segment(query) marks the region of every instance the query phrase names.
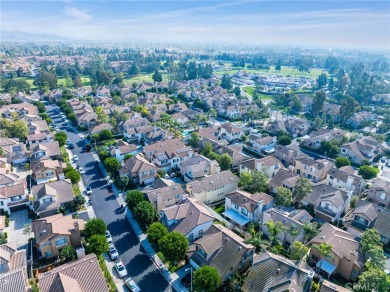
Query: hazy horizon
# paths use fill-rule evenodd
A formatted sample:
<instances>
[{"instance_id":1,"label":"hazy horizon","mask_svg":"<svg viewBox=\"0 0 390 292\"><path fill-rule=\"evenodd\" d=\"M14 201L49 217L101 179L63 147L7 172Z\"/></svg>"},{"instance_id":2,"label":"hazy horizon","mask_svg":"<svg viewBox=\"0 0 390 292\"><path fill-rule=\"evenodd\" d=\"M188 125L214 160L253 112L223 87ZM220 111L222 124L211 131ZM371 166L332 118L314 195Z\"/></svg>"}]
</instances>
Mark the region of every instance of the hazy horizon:
<instances>
[{"instance_id":1,"label":"hazy horizon","mask_svg":"<svg viewBox=\"0 0 390 292\"><path fill-rule=\"evenodd\" d=\"M1 30L22 32L47 34L81 40L109 41L172 42L214 43L266 45L317 46L344 48L360 48L382 50L390 50L390 4L386 1L236 1L112 1L51 1L1 1Z\"/></svg>"}]
</instances>

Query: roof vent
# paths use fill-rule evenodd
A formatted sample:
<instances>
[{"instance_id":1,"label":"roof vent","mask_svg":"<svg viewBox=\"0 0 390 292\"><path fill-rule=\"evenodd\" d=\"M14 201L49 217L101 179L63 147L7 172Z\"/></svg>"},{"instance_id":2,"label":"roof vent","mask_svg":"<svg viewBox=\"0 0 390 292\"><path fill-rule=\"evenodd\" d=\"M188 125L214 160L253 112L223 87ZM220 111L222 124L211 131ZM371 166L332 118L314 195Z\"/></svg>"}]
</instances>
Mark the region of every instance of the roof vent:
<instances>
[{"instance_id":1,"label":"roof vent","mask_svg":"<svg viewBox=\"0 0 390 292\"><path fill-rule=\"evenodd\" d=\"M324 239L325 239L325 236L322 236L319 238Z\"/></svg>"},{"instance_id":2,"label":"roof vent","mask_svg":"<svg viewBox=\"0 0 390 292\"><path fill-rule=\"evenodd\" d=\"M279 275L281 271L279 267L276 271L276 275Z\"/></svg>"},{"instance_id":3,"label":"roof vent","mask_svg":"<svg viewBox=\"0 0 390 292\"><path fill-rule=\"evenodd\" d=\"M213 184L215 182L211 181L210 180L210 184Z\"/></svg>"}]
</instances>

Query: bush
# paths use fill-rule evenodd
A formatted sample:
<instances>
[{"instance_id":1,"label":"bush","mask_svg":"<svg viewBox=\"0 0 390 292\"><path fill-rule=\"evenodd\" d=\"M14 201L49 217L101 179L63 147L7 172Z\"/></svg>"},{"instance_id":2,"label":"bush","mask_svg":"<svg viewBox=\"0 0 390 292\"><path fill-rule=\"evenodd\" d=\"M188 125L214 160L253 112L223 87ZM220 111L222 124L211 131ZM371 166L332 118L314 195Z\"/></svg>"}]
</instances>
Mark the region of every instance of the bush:
<instances>
[{"instance_id":1,"label":"bush","mask_svg":"<svg viewBox=\"0 0 390 292\"><path fill-rule=\"evenodd\" d=\"M157 212L151 204L147 201L141 201L134 209L134 216L138 222L144 225L148 225L154 222L157 216Z\"/></svg>"},{"instance_id":2,"label":"bush","mask_svg":"<svg viewBox=\"0 0 390 292\"><path fill-rule=\"evenodd\" d=\"M130 210L134 210L134 209L140 202L144 201L144 198L142 192L138 190L132 190L127 192L126 201L127 205Z\"/></svg>"},{"instance_id":3,"label":"bush","mask_svg":"<svg viewBox=\"0 0 390 292\"><path fill-rule=\"evenodd\" d=\"M66 173L65 172L65 177L68 179L70 179L72 184L76 184L80 181L81 177L79 172L73 169L74 170L71 170Z\"/></svg>"},{"instance_id":4,"label":"bush","mask_svg":"<svg viewBox=\"0 0 390 292\"><path fill-rule=\"evenodd\" d=\"M336 157L335 162L336 167L339 168L345 166L349 166L351 163L349 159L345 157L341 156L337 156L339 157Z\"/></svg>"},{"instance_id":5,"label":"bush","mask_svg":"<svg viewBox=\"0 0 390 292\"><path fill-rule=\"evenodd\" d=\"M362 176L365 179L371 179L377 176L378 173L380 172L378 168L373 167L366 165L362 165L359 169L359 170L358 174Z\"/></svg>"},{"instance_id":6,"label":"bush","mask_svg":"<svg viewBox=\"0 0 390 292\"><path fill-rule=\"evenodd\" d=\"M107 229L107 227L105 223L102 219L98 218L94 218L90 220L85 224L85 226L84 235L87 239L93 235L99 234L100 235L105 235L105 233Z\"/></svg>"},{"instance_id":7,"label":"bush","mask_svg":"<svg viewBox=\"0 0 390 292\"><path fill-rule=\"evenodd\" d=\"M149 241L153 243L157 243L158 241L166 235L168 234L168 230L167 229L164 225L159 222L155 222L151 224L147 231Z\"/></svg>"}]
</instances>

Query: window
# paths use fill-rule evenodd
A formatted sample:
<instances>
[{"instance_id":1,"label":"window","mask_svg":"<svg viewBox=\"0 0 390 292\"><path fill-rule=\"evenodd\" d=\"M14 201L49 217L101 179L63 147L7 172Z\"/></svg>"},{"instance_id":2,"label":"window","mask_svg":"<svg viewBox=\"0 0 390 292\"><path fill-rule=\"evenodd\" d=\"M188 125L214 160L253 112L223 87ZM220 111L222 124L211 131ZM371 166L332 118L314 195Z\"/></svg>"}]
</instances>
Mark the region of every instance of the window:
<instances>
[{"instance_id":1,"label":"window","mask_svg":"<svg viewBox=\"0 0 390 292\"><path fill-rule=\"evenodd\" d=\"M46 252L45 253L45 257L51 257L52 255L53 254L49 251L48 251Z\"/></svg>"},{"instance_id":2,"label":"window","mask_svg":"<svg viewBox=\"0 0 390 292\"><path fill-rule=\"evenodd\" d=\"M55 241L56 246L60 246L68 243L67 242L67 241L65 237L62 237L58 239Z\"/></svg>"},{"instance_id":3,"label":"window","mask_svg":"<svg viewBox=\"0 0 390 292\"><path fill-rule=\"evenodd\" d=\"M366 219L356 215L355 216L354 220L365 225L368 225L368 220L366 220Z\"/></svg>"},{"instance_id":4,"label":"window","mask_svg":"<svg viewBox=\"0 0 390 292\"><path fill-rule=\"evenodd\" d=\"M189 241L192 242L193 242L193 233L189 234Z\"/></svg>"},{"instance_id":5,"label":"window","mask_svg":"<svg viewBox=\"0 0 390 292\"><path fill-rule=\"evenodd\" d=\"M385 193L381 193L380 195L380 199L383 200L385 200L386 196L386 194Z\"/></svg>"},{"instance_id":6,"label":"window","mask_svg":"<svg viewBox=\"0 0 390 292\"><path fill-rule=\"evenodd\" d=\"M46 242L42 242L41 241L40 246L46 246L47 243Z\"/></svg>"},{"instance_id":7,"label":"window","mask_svg":"<svg viewBox=\"0 0 390 292\"><path fill-rule=\"evenodd\" d=\"M176 194L175 198L178 199L179 199L181 195L180 194Z\"/></svg>"},{"instance_id":8,"label":"window","mask_svg":"<svg viewBox=\"0 0 390 292\"><path fill-rule=\"evenodd\" d=\"M368 198L369 203L370 202L373 202L373 199L372 198Z\"/></svg>"},{"instance_id":9,"label":"window","mask_svg":"<svg viewBox=\"0 0 390 292\"><path fill-rule=\"evenodd\" d=\"M15 196L11 197L11 201L16 201L21 199L22 198L19 194L19 196Z\"/></svg>"},{"instance_id":10,"label":"window","mask_svg":"<svg viewBox=\"0 0 390 292\"><path fill-rule=\"evenodd\" d=\"M3 206L4 205L4 201L0 201L0 206Z\"/></svg>"},{"instance_id":11,"label":"window","mask_svg":"<svg viewBox=\"0 0 390 292\"><path fill-rule=\"evenodd\" d=\"M297 174L299 175L301 173L300 169L297 169Z\"/></svg>"},{"instance_id":12,"label":"window","mask_svg":"<svg viewBox=\"0 0 390 292\"><path fill-rule=\"evenodd\" d=\"M203 236L203 230L199 230L199 238L202 238Z\"/></svg>"},{"instance_id":13,"label":"window","mask_svg":"<svg viewBox=\"0 0 390 292\"><path fill-rule=\"evenodd\" d=\"M52 171L48 172L47 171L46 176L53 176L54 174L54 172Z\"/></svg>"},{"instance_id":14,"label":"window","mask_svg":"<svg viewBox=\"0 0 390 292\"><path fill-rule=\"evenodd\" d=\"M233 203L235 209L238 210L239 208L239 206L235 203Z\"/></svg>"},{"instance_id":15,"label":"window","mask_svg":"<svg viewBox=\"0 0 390 292\"><path fill-rule=\"evenodd\" d=\"M332 176L330 176L330 180L333 180L335 178Z\"/></svg>"},{"instance_id":16,"label":"window","mask_svg":"<svg viewBox=\"0 0 390 292\"><path fill-rule=\"evenodd\" d=\"M385 207L385 204L381 203L379 203L377 204L381 207Z\"/></svg>"},{"instance_id":17,"label":"window","mask_svg":"<svg viewBox=\"0 0 390 292\"><path fill-rule=\"evenodd\" d=\"M241 208L241 213L246 216L248 215L248 210L245 208Z\"/></svg>"},{"instance_id":18,"label":"window","mask_svg":"<svg viewBox=\"0 0 390 292\"><path fill-rule=\"evenodd\" d=\"M43 203L46 204L48 204L52 202L52 198L45 198L44 200L43 198Z\"/></svg>"}]
</instances>

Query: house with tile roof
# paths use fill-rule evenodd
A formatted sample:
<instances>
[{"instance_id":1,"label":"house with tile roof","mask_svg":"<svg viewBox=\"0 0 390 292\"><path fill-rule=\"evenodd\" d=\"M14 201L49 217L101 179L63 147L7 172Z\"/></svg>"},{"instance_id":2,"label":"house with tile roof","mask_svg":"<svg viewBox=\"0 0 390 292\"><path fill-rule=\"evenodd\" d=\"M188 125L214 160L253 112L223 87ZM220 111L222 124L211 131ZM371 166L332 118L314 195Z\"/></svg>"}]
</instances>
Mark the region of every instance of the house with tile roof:
<instances>
[{"instance_id":1,"label":"house with tile roof","mask_svg":"<svg viewBox=\"0 0 390 292\"><path fill-rule=\"evenodd\" d=\"M223 124L220 129L219 136L229 141L229 142L238 141L244 133L243 129L237 127L232 124L228 123L224 124Z\"/></svg>"},{"instance_id":2,"label":"house with tile roof","mask_svg":"<svg viewBox=\"0 0 390 292\"><path fill-rule=\"evenodd\" d=\"M262 137L261 135L252 134L248 137L248 141L244 142L244 148L248 149L250 151L261 155L266 154L270 154L274 152L275 151L276 141L276 136L271 137L271 136Z\"/></svg>"},{"instance_id":3,"label":"house with tile roof","mask_svg":"<svg viewBox=\"0 0 390 292\"><path fill-rule=\"evenodd\" d=\"M66 163L57 160L46 159L44 160L33 162L31 164L32 174L33 178L38 185L44 183L51 181L54 181L61 180L65 179L64 172L65 167L66 169Z\"/></svg>"},{"instance_id":4,"label":"house with tile roof","mask_svg":"<svg viewBox=\"0 0 390 292\"><path fill-rule=\"evenodd\" d=\"M324 279L322 283L321 282L321 287L320 292L350 292L351 290L336 284L325 279Z\"/></svg>"},{"instance_id":5,"label":"house with tile roof","mask_svg":"<svg viewBox=\"0 0 390 292\"><path fill-rule=\"evenodd\" d=\"M33 186L31 192L34 198L33 208L35 213L42 218L44 217L53 215L57 213L60 207L65 207L69 203L73 202L74 196L72 185L70 180L60 180L62 181L46 182L48 183Z\"/></svg>"},{"instance_id":6,"label":"house with tile roof","mask_svg":"<svg viewBox=\"0 0 390 292\"><path fill-rule=\"evenodd\" d=\"M19 164L24 163L28 160L28 155L25 144L20 142L16 139L8 138L0 138L0 146L3 151L3 155L6 159L7 157L7 162L11 164Z\"/></svg>"},{"instance_id":7,"label":"house with tile roof","mask_svg":"<svg viewBox=\"0 0 390 292\"><path fill-rule=\"evenodd\" d=\"M272 155L276 158L280 161L281 161L284 166L287 167L293 164L297 158L298 159L303 158L308 156L300 150L298 145L294 143L291 144L286 146L280 145L276 145L274 154Z\"/></svg>"},{"instance_id":8,"label":"house with tile roof","mask_svg":"<svg viewBox=\"0 0 390 292\"><path fill-rule=\"evenodd\" d=\"M71 214L64 216L62 213L50 216L32 221L31 229L35 236L35 243L38 250L43 257L48 258L59 256L62 249L66 246L72 246L76 248L81 246L81 231L84 230L84 220L79 218L74 220Z\"/></svg>"},{"instance_id":9,"label":"house with tile roof","mask_svg":"<svg viewBox=\"0 0 390 292\"><path fill-rule=\"evenodd\" d=\"M241 227L241 228L251 222L257 224L261 219L264 211L268 210L274 205L275 201L274 197L271 196L264 193L258 193L252 194L239 189L225 196L225 211L222 215L227 218L234 224Z\"/></svg>"},{"instance_id":10,"label":"house with tile roof","mask_svg":"<svg viewBox=\"0 0 390 292\"><path fill-rule=\"evenodd\" d=\"M266 156L266 157L259 159L250 159L241 163L240 162L239 170L240 174L244 172L249 172L258 171L263 172L270 178L274 176L279 170L284 168L283 164L277 159L275 157L271 156Z\"/></svg>"},{"instance_id":11,"label":"house with tile roof","mask_svg":"<svg viewBox=\"0 0 390 292\"><path fill-rule=\"evenodd\" d=\"M39 143L52 141L53 139L52 135L49 133L44 133L38 132L40 133L34 133L27 136L27 142L29 146L30 147L35 144L39 144Z\"/></svg>"},{"instance_id":12,"label":"house with tile roof","mask_svg":"<svg viewBox=\"0 0 390 292\"><path fill-rule=\"evenodd\" d=\"M40 292L65 291L92 292L106 292L110 291L107 285L99 264L99 261L95 254L89 254L82 258L59 266L38 276L38 286Z\"/></svg>"},{"instance_id":13,"label":"house with tile roof","mask_svg":"<svg viewBox=\"0 0 390 292\"><path fill-rule=\"evenodd\" d=\"M343 215L347 213L349 206L352 193L346 190L338 189L328 185L324 184L319 184L312 187L312 192L302 199L302 203L303 205L313 209L316 217L326 222L330 222L334 223L341 219Z\"/></svg>"},{"instance_id":14,"label":"house with tile roof","mask_svg":"<svg viewBox=\"0 0 390 292\"><path fill-rule=\"evenodd\" d=\"M206 128L199 128L198 132L201 148L205 146L207 144L205 143L210 143L214 147L213 148L217 153L221 153L223 147L228 145L229 141L228 140L224 138L219 136L219 132L218 129L213 128L209 127L204 127Z\"/></svg>"},{"instance_id":15,"label":"house with tile roof","mask_svg":"<svg viewBox=\"0 0 390 292\"><path fill-rule=\"evenodd\" d=\"M158 167L148 161L142 156L139 154L126 160L121 162L121 167L119 170L120 177L125 175L135 184L145 185L152 184L155 180L157 176Z\"/></svg>"},{"instance_id":16,"label":"house with tile roof","mask_svg":"<svg viewBox=\"0 0 390 292\"><path fill-rule=\"evenodd\" d=\"M49 134L49 128L46 121L45 120L42 120L38 121L32 121L27 123L29 134L33 134L42 133Z\"/></svg>"},{"instance_id":17,"label":"house with tile roof","mask_svg":"<svg viewBox=\"0 0 390 292\"><path fill-rule=\"evenodd\" d=\"M232 159L232 167L233 169L237 169L238 168L240 163L242 163L251 159L251 157L243 153L243 149L242 145L236 144L232 145L224 146L222 148L221 154L227 153Z\"/></svg>"},{"instance_id":18,"label":"house with tile roof","mask_svg":"<svg viewBox=\"0 0 390 292\"><path fill-rule=\"evenodd\" d=\"M343 221L344 221L344 226L347 226L347 231L359 237L366 229L375 228L379 233L381 237L381 240L385 245L390 243L390 228L389 224L390 220L390 210L382 208L369 202L360 200L356 203L355 208L351 209L345 217Z\"/></svg>"},{"instance_id":19,"label":"house with tile roof","mask_svg":"<svg viewBox=\"0 0 390 292\"><path fill-rule=\"evenodd\" d=\"M385 208L390 209L390 182L382 180L378 178L377 177L369 187L367 191L367 198L368 202L371 202L381 207Z\"/></svg>"},{"instance_id":20,"label":"house with tile roof","mask_svg":"<svg viewBox=\"0 0 390 292\"><path fill-rule=\"evenodd\" d=\"M293 291L310 292L314 275L314 272L303 262L294 262L280 255L273 254L267 251L265 251L256 256L254 259L247 276L241 289L243 292L262 291Z\"/></svg>"},{"instance_id":21,"label":"house with tile roof","mask_svg":"<svg viewBox=\"0 0 390 292\"><path fill-rule=\"evenodd\" d=\"M213 223L214 219L212 215L208 210L204 204L204 203L196 199L190 198L186 198L178 204L174 205L161 209L161 221L168 229L169 232L174 231L179 232L188 238L190 243L199 238L202 238L204 233L208 230Z\"/></svg>"},{"instance_id":22,"label":"house with tile roof","mask_svg":"<svg viewBox=\"0 0 390 292\"><path fill-rule=\"evenodd\" d=\"M45 142L33 145L34 146L30 147L31 153L31 163L36 162L43 160L50 159L58 159L61 153L58 141L51 141L49 142Z\"/></svg>"},{"instance_id":23,"label":"house with tile roof","mask_svg":"<svg viewBox=\"0 0 390 292\"><path fill-rule=\"evenodd\" d=\"M187 255L191 265L195 270L206 265L216 268L220 277L221 281L227 280L231 275L245 271L252 264L254 253L254 247L250 244L245 243L245 240L229 229L219 224L213 224L204 234L204 235L193 243L189 248Z\"/></svg>"},{"instance_id":24,"label":"house with tile roof","mask_svg":"<svg viewBox=\"0 0 390 292\"><path fill-rule=\"evenodd\" d=\"M97 134L101 131L107 129L112 131L113 129L112 125L109 123L103 123L99 124L95 126L90 129L90 133L91 135L96 134Z\"/></svg>"},{"instance_id":25,"label":"house with tile roof","mask_svg":"<svg viewBox=\"0 0 390 292\"><path fill-rule=\"evenodd\" d=\"M312 239L309 243L310 248L309 257L310 261L316 265L316 267L318 273L320 268L329 277L334 274L338 274L346 280L356 281L357 278L363 270L364 266L359 248L360 248L359 243L355 239L355 235L334 226L326 222L319 230L319 234ZM325 258L322 258L317 247L322 243L326 243L332 246L331 255Z\"/></svg>"},{"instance_id":26,"label":"house with tile roof","mask_svg":"<svg viewBox=\"0 0 390 292\"><path fill-rule=\"evenodd\" d=\"M0 287L2 292L26 292L31 291L29 286L28 283L28 279L23 271L23 269L19 268L21 269L16 269L8 272L2 273L0 273Z\"/></svg>"},{"instance_id":27,"label":"house with tile roof","mask_svg":"<svg viewBox=\"0 0 390 292\"><path fill-rule=\"evenodd\" d=\"M335 141L338 142L342 142L344 138L347 134L347 131L346 131L334 128L336 129L322 129L314 131L310 133L308 138L303 139L303 140L302 144L306 146L311 148L316 149L320 148L321 144L321 142L325 141L326 142L331 142Z\"/></svg>"},{"instance_id":28,"label":"house with tile roof","mask_svg":"<svg viewBox=\"0 0 390 292\"><path fill-rule=\"evenodd\" d=\"M194 179L198 179L204 177L208 175L212 175L220 172L220 168L219 163L215 160L211 160L204 156L200 155L194 155L186 161L180 166L180 172L183 176L184 181L187 182L193 181Z\"/></svg>"},{"instance_id":29,"label":"house with tile roof","mask_svg":"<svg viewBox=\"0 0 390 292\"><path fill-rule=\"evenodd\" d=\"M295 241L304 242L304 234L303 227L305 223L309 223L314 219L306 210L292 209L275 208L271 208L263 213L262 219L260 224L262 232L269 238L269 232L266 223L270 221L283 223L281 224L286 227L286 231L281 231L278 235L278 240L288 249ZM295 229L300 232L293 237L289 231L289 230Z\"/></svg>"},{"instance_id":30,"label":"house with tile roof","mask_svg":"<svg viewBox=\"0 0 390 292\"><path fill-rule=\"evenodd\" d=\"M238 189L238 184L239 178L235 175L229 170L212 175L208 176L201 179L187 183L186 188L186 192L196 199L200 200L205 203L208 204L224 200L226 195L233 192Z\"/></svg>"},{"instance_id":31,"label":"house with tile roof","mask_svg":"<svg viewBox=\"0 0 390 292\"><path fill-rule=\"evenodd\" d=\"M124 137L126 138L128 142L133 143L138 143L142 142L145 138L146 137L157 130L157 127L151 126L153 125L147 124L149 125L139 126L140 127L127 128L124 133Z\"/></svg>"},{"instance_id":32,"label":"house with tile roof","mask_svg":"<svg viewBox=\"0 0 390 292\"><path fill-rule=\"evenodd\" d=\"M8 163L7 158L3 157L0 157L0 173L3 174L10 174L12 169L11 165L12 164Z\"/></svg>"},{"instance_id":33,"label":"house with tile roof","mask_svg":"<svg viewBox=\"0 0 390 292\"><path fill-rule=\"evenodd\" d=\"M137 146L134 144L130 144L124 141L120 140L116 143L117 144L110 148L109 152L112 157L115 157L120 163L126 156L127 155L137 155Z\"/></svg>"},{"instance_id":34,"label":"house with tile roof","mask_svg":"<svg viewBox=\"0 0 390 292\"><path fill-rule=\"evenodd\" d=\"M8 243L0 245L0 284L1 282L1 277L2 273L5 273L17 270L22 270L23 277L26 281L28 279L27 270L27 253L25 249L19 250L18 251L16 242L11 242L13 243ZM1 283L0 286L0 291L4 291L1 288Z\"/></svg>"},{"instance_id":35,"label":"house with tile roof","mask_svg":"<svg viewBox=\"0 0 390 292\"><path fill-rule=\"evenodd\" d=\"M382 152L382 147L380 143L374 138L370 136L366 136L355 141L344 144L340 147L341 152L339 153L343 156L349 158L351 162L357 164L361 165L365 159L366 161L373 162Z\"/></svg>"},{"instance_id":36,"label":"house with tile roof","mask_svg":"<svg viewBox=\"0 0 390 292\"><path fill-rule=\"evenodd\" d=\"M268 184L270 191L270 193L275 194L276 194L276 189L279 187L283 187L288 189L292 191L300 176L292 172L285 169L281 168L276 173L269 181Z\"/></svg>"},{"instance_id":37,"label":"house with tile roof","mask_svg":"<svg viewBox=\"0 0 390 292\"><path fill-rule=\"evenodd\" d=\"M354 114L354 115L346 120L346 124L353 128L354 129L358 129L363 127L369 125L370 122L374 121L375 115L375 114L365 111L361 111Z\"/></svg>"},{"instance_id":38,"label":"house with tile roof","mask_svg":"<svg viewBox=\"0 0 390 292\"><path fill-rule=\"evenodd\" d=\"M185 194L185 191L181 185L176 183L170 185L162 187L158 187L154 189L144 189L143 192L145 196L156 210L159 212L160 210L171 206L181 202L185 198L189 196Z\"/></svg>"},{"instance_id":39,"label":"house with tile roof","mask_svg":"<svg viewBox=\"0 0 390 292\"><path fill-rule=\"evenodd\" d=\"M0 213L6 212L10 214L14 211L23 209L27 209L29 204L29 197L27 189L26 183L20 180L17 184L7 185L0 187Z\"/></svg>"},{"instance_id":40,"label":"house with tile roof","mask_svg":"<svg viewBox=\"0 0 390 292\"><path fill-rule=\"evenodd\" d=\"M315 160L315 159L308 157L304 158L300 158L295 160L294 165L294 173L310 180L315 183L325 180L327 176L329 170L335 166L332 161L324 159Z\"/></svg>"},{"instance_id":41,"label":"house with tile roof","mask_svg":"<svg viewBox=\"0 0 390 292\"><path fill-rule=\"evenodd\" d=\"M327 184L336 188L345 189L349 190L354 195L358 195L364 191L367 183L362 177L358 175L356 170L349 166L342 166L344 167L336 168L334 167L328 171L326 181Z\"/></svg>"}]
</instances>

